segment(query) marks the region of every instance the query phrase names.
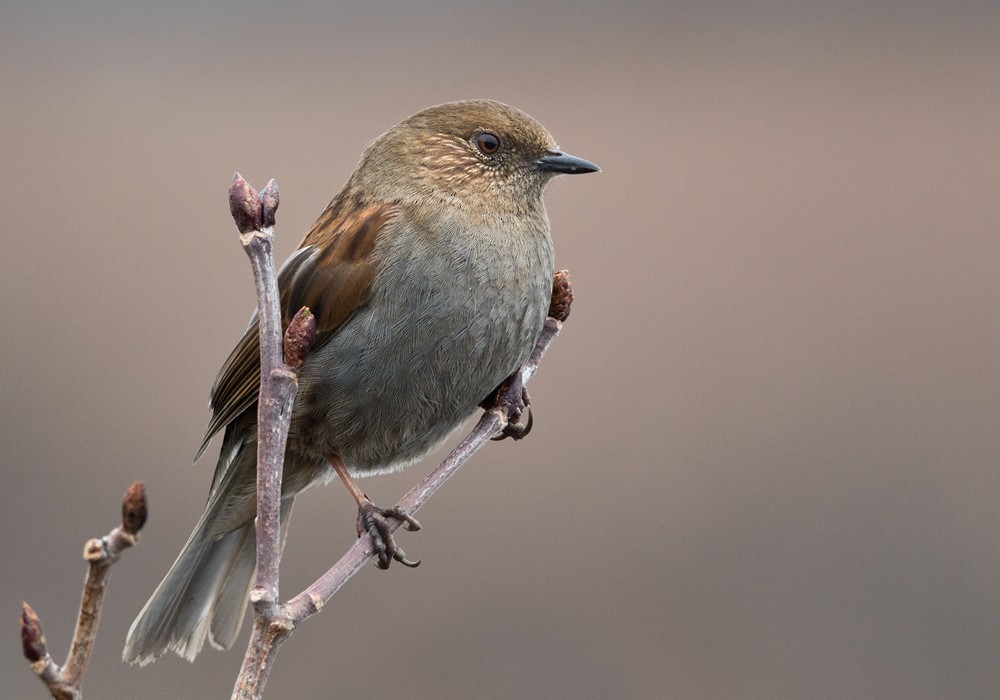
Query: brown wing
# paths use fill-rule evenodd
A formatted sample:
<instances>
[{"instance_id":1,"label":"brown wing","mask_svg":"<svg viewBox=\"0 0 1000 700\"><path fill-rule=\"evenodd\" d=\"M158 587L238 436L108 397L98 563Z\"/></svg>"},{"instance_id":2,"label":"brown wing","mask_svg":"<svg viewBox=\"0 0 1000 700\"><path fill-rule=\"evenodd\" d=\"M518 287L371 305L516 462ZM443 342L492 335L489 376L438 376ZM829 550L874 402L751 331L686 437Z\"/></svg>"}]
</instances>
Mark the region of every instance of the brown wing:
<instances>
[{"instance_id":1,"label":"brown wing","mask_svg":"<svg viewBox=\"0 0 1000 700\"><path fill-rule=\"evenodd\" d=\"M284 327L302 306L308 306L317 319L317 334L312 352L322 347L369 298L377 266L375 256L376 242L386 226L397 215L397 207L390 205L365 205L350 197L342 195L334 199L313 226L296 251L281 268L278 280ZM195 461L200 457L215 434L256 403L259 391L260 369L258 325L255 314L248 329L220 370L212 390L210 404L213 414Z\"/></svg>"}]
</instances>

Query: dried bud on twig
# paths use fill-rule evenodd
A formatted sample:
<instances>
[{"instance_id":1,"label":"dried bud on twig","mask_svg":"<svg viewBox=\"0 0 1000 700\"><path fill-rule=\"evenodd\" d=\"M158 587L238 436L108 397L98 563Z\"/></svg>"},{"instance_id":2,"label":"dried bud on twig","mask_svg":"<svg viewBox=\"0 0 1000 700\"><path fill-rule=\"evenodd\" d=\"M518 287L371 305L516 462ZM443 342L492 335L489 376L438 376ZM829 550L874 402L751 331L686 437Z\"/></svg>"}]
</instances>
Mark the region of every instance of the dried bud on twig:
<instances>
[{"instance_id":1,"label":"dried bud on twig","mask_svg":"<svg viewBox=\"0 0 1000 700\"><path fill-rule=\"evenodd\" d=\"M260 198L252 186L237 172L234 177L229 189L230 209L235 222L241 234L262 229L262 207Z\"/></svg>"},{"instance_id":2,"label":"dried bud on twig","mask_svg":"<svg viewBox=\"0 0 1000 700\"><path fill-rule=\"evenodd\" d=\"M304 306L298 311L286 330L284 337L284 357L286 365L297 370L304 362L315 340L317 321L309 308Z\"/></svg>"},{"instance_id":3,"label":"dried bud on twig","mask_svg":"<svg viewBox=\"0 0 1000 700\"><path fill-rule=\"evenodd\" d=\"M560 270L555 273L553 286L553 290L548 315L553 318L561 322L565 321L568 317L573 299L573 292L569 274L567 270Z\"/></svg>"},{"instance_id":4,"label":"dried bud on twig","mask_svg":"<svg viewBox=\"0 0 1000 700\"><path fill-rule=\"evenodd\" d=\"M261 205L261 223L262 227L273 227L275 224L276 211L279 204L279 194L277 182L272 178L265 187L259 194L259 198Z\"/></svg>"},{"instance_id":5,"label":"dried bud on twig","mask_svg":"<svg viewBox=\"0 0 1000 700\"><path fill-rule=\"evenodd\" d=\"M46 642L39 618L33 609L27 602L23 602L21 621L23 652L29 662L34 663L39 661L48 655Z\"/></svg>"},{"instance_id":6,"label":"dried bud on twig","mask_svg":"<svg viewBox=\"0 0 1000 700\"><path fill-rule=\"evenodd\" d=\"M137 534L145 524L148 512L148 504L143 481L135 481L126 492L122 505L122 529L126 532L133 535Z\"/></svg>"}]
</instances>

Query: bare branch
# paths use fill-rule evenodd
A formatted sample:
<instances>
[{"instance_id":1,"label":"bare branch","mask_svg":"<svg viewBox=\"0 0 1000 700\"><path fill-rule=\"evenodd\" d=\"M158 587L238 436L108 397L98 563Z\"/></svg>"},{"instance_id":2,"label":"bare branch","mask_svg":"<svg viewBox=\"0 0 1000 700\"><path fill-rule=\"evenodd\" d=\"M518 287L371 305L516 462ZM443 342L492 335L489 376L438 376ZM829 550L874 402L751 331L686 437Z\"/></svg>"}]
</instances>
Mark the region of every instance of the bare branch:
<instances>
[{"instance_id":1,"label":"bare branch","mask_svg":"<svg viewBox=\"0 0 1000 700\"><path fill-rule=\"evenodd\" d=\"M130 486L123 499L122 510L122 524L116 527L106 536L89 540L84 547L84 557L89 563L88 574L85 583L76 628L66 663L61 667L56 665L49 654L39 618L33 609L25 602L22 608L22 641L24 654L31 663L32 668L49 690L52 696L60 700L77 700L82 697L82 685L97 635L104 597L111 568L124 550L137 544L139 531L145 523L147 512L147 501L143 483L138 481Z\"/></svg>"},{"instance_id":2,"label":"bare branch","mask_svg":"<svg viewBox=\"0 0 1000 700\"><path fill-rule=\"evenodd\" d=\"M291 409L296 389L296 376L284 363L282 353L281 312L273 254L273 227L278 201L278 187L272 179L264 190L266 204L251 186L237 173L230 187L230 205L234 220L241 234L241 242L251 262L257 291L261 356L261 384L258 404L257 487L257 517L256 521L257 573L253 595L256 608L263 603L274 605L278 599L279 533L280 529L279 514L283 460Z\"/></svg>"},{"instance_id":3,"label":"bare branch","mask_svg":"<svg viewBox=\"0 0 1000 700\"><path fill-rule=\"evenodd\" d=\"M230 202L234 220L241 234L241 242L251 262L257 292L261 358L261 384L258 402L256 556L257 566L256 581L250 595L254 610L253 631L233 693L234 698L259 698L272 666L271 662L281 642L291 630L282 633L282 613L279 608L280 518L281 487L284 456L292 408L297 387L297 375L292 367L301 366L315 338L315 319L307 307L299 311L283 339L281 331L282 316L273 253L273 229L279 198L277 183L272 179L259 195L237 173L230 187ZM283 350L291 365L284 363Z\"/></svg>"}]
</instances>

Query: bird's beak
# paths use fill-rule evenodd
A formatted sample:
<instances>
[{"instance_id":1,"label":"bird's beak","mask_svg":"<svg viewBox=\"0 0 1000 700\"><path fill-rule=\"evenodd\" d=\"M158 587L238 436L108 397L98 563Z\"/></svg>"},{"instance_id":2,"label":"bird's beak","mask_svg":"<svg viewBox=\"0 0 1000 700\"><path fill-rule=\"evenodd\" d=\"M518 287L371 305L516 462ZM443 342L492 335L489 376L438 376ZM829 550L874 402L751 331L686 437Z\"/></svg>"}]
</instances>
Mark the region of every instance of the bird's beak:
<instances>
[{"instance_id":1,"label":"bird's beak","mask_svg":"<svg viewBox=\"0 0 1000 700\"><path fill-rule=\"evenodd\" d=\"M600 167L589 161L555 150L551 150L533 162L534 167L540 171L567 174L580 174L600 171Z\"/></svg>"}]
</instances>

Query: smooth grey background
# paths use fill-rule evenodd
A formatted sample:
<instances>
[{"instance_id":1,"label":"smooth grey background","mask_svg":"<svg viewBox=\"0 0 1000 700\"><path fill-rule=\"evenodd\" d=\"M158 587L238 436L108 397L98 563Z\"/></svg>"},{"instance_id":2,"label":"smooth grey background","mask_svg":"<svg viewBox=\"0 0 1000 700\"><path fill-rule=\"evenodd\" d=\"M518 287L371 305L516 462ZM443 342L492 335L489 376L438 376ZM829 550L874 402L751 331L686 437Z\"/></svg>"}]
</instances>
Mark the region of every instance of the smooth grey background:
<instances>
[{"instance_id":1,"label":"smooth grey background","mask_svg":"<svg viewBox=\"0 0 1000 700\"><path fill-rule=\"evenodd\" d=\"M0 531L0 674L3 698L46 697L20 655L16 619L23 598L38 609L57 659L65 655L83 575L82 544L114 525L122 493L134 477L147 482L152 513L140 545L117 566L86 688L88 698L227 698L243 651L207 652L193 665L170 657L140 671L117 662L128 624L176 554L201 510L215 457L189 465L208 418L207 390L254 305L250 273L227 212L226 189L234 169L259 186L274 176L281 186L277 252L285 257L346 178L369 139L424 106L458 98L491 97L519 106L547 125L567 150L600 163L604 174L558 180L547 194L560 267L571 269L577 295L573 315L532 385L537 424L529 440L489 446L419 514L425 531L401 536L406 552L425 561L418 570L364 571L283 647L269 685L269 698L984 698L1000 696L1000 373L1000 236L1000 12L994 2L442 2L24 2L0 3L0 358ZM316 577L353 539L354 510L342 488L308 493L294 515L281 583L290 595ZM430 468L430 462L363 485L378 502L391 503Z\"/></svg>"}]
</instances>

